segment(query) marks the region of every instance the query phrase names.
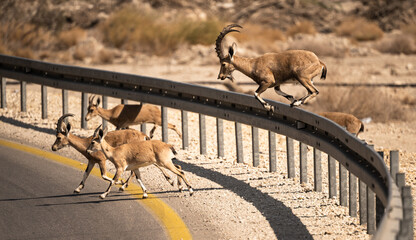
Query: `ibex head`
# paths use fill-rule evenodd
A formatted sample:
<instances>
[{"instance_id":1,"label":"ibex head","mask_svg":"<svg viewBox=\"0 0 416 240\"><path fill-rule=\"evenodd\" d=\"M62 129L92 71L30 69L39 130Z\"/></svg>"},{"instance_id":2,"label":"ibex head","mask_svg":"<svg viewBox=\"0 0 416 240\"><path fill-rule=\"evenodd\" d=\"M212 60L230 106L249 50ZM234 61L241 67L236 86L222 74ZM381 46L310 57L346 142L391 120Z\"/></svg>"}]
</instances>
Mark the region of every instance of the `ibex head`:
<instances>
[{"instance_id":1,"label":"ibex head","mask_svg":"<svg viewBox=\"0 0 416 240\"><path fill-rule=\"evenodd\" d=\"M55 151L56 151L70 144L67 138L69 132L71 128L71 123L65 124L64 119L68 117L72 117L75 115L68 113L70 114L65 114L58 119L56 133L56 140L52 146L52 150Z\"/></svg>"},{"instance_id":2,"label":"ibex head","mask_svg":"<svg viewBox=\"0 0 416 240\"><path fill-rule=\"evenodd\" d=\"M98 115L98 107L100 103L100 98L97 98L96 104L95 102L94 104L95 95L93 95L89 97L89 105L87 109L87 115L85 117L85 121L88 121L94 117Z\"/></svg>"},{"instance_id":3,"label":"ibex head","mask_svg":"<svg viewBox=\"0 0 416 240\"><path fill-rule=\"evenodd\" d=\"M234 43L230 46L228 50L228 54L224 57L224 52L222 48L222 42L225 35L231 32L239 32L239 30L233 28L237 27L242 28L240 25L236 24L231 24L227 26L226 26L220 33L216 40L216 45L215 49L221 65L220 71L218 77L218 79L224 80L227 78L231 80L232 81L234 81L232 74L235 69L234 65L232 63L233 57L236 51L236 44Z\"/></svg>"},{"instance_id":4,"label":"ibex head","mask_svg":"<svg viewBox=\"0 0 416 240\"><path fill-rule=\"evenodd\" d=\"M102 125L99 125L94 132L91 142L86 151L87 151L87 153L91 155L92 154L98 151L101 151L102 147L101 148L101 144L108 131L108 129L106 126L103 131L103 129L101 129Z\"/></svg>"}]
</instances>

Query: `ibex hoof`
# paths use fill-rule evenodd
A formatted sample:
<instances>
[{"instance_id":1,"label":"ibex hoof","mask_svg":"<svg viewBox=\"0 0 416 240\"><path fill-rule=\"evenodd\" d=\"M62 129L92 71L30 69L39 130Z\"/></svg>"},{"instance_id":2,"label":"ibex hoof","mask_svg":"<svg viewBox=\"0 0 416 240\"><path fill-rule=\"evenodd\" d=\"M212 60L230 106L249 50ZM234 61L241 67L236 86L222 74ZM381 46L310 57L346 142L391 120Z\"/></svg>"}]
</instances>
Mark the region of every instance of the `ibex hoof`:
<instances>
[{"instance_id":1,"label":"ibex hoof","mask_svg":"<svg viewBox=\"0 0 416 240\"><path fill-rule=\"evenodd\" d=\"M290 107L296 107L301 105L302 103L302 101L298 100L294 101L290 104Z\"/></svg>"},{"instance_id":2,"label":"ibex hoof","mask_svg":"<svg viewBox=\"0 0 416 240\"><path fill-rule=\"evenodd\" d=\"M274 111L274 107L271 105L268 104L264 106L266 110L267 110L273 113Z\"/></svg>"},{"instance_id":3,"label":"ibex hoof","mask_svg":"<svg viewBox=\"0 0 416 240\"><path fill-rule=\"evenodd\" d=\"M192 196L194 192L192 188L189 188L190 197L191 196Z\"/></svg>"},{"instance_id":4,"label":"ibex hoof","mask_svg":"<svg viewBox=\"0 0 416 240\"><path fill-rule=\"evenodd\" d=\"M105 194L101 194L100 197L101 199L105 199L107 195L108 194L103 193Z\"/></svg>"},{"instance_id":5,"label":"ibex hoof","mask_svg":"<svg viewBox=\"0 0 416 240\"><path fill-rule=\"evenodd\" d=\"M170 179L167 181L172 185L170 186L174 186L174 181Z\"/></svg>"},{"instance_id":6,"label":"ibex hoof","mask_svg":"<svg viewBox=\"0 0 416 240\"><path fill-rule=\"evenodd\" d=\"M81 189L77 188L78 189L75 189L73 193L77 194L80 193Z\"/></svg>"},{"instance_id":7,"label":"ibex hoof","mask_svg":"<svg viewBox=\"0 0 416 240\"><path fill-rule=\"evenodd\" d=\"M121 192L125 190L125 187L123 186L119 188L120 193Z\"/></svg>"},{"instance_id":8,"label":"ibex hoof","mask_svg":"<svg viewBox=\"0 0 416 240\"><path fill-rule=\"evenodd\" d=\"M145 191L143 194L143 199L149 198L148 197L148 195Z\"/></svg>"}]
</instances>

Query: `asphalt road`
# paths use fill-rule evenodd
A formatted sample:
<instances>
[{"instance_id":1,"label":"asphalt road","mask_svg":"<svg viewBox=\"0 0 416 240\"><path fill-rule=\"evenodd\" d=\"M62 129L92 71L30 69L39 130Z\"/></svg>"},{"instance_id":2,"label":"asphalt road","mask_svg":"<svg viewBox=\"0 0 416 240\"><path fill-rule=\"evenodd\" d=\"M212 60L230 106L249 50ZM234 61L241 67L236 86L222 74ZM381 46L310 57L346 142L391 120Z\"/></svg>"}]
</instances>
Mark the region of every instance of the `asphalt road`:
<instances>
[{"instance_id":1,"label":"asphalt road","mask_svg":"<svg viewBox=\"0 0 416 240\"><path fill-rule=\"evenodd\" d=\"M116 188L104 201L98 197L107 188L107 182L92 176L88 178L86 186L80 194L72 194L73 190L77 187L82 177L83 172L41 157L5 147L0 146L0 194L0 239L167 239L166 233L161 225L134 199L127 194L117 192Z\"/></svg>"}]
</instances>

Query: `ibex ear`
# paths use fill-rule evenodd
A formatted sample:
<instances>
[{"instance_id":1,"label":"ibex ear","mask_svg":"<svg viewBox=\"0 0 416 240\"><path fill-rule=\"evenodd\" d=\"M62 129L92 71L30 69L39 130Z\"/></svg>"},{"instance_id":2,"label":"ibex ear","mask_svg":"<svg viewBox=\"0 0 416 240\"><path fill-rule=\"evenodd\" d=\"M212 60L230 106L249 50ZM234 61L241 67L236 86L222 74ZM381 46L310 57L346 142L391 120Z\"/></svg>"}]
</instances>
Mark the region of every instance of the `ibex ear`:
<instances>
[{"instance_id":1,"label":"ibex ear","mask_svg":"<svg viewBox=\"0 0 416 240\"><path fill-rule=\"evenodd\" d=\"M100 103L100 98L97 98L97 102L96 105L98 106Z\"/></svg>"},{"instance_id":2,"label":"ibex ear","mask_svg":"<svg viewBox=\"0 0 416 240\"><path fill-rule=\"evenodd\" d=\"M229 47L229 51L228 51L230 59L233 60L233 57L237 49L237 45L235 42L232 44L233 45Z\"/></svg>"},{"instance_id":3,"label":"ibex ear","mask_svg":"<svg viewBox=\"0 0 416 240\"><path fill-rule=\"evenodd\" d=\"M72 126L70 125L72 124L68 123L65 130L65 135L67 136L70 131Z\"/></svg>"},{"instance_id":4,"label":"ibex ear","mask_svg":"<svg viewBox=\"0 0 416 240\"><path fill-rule=\"evenodd\" d=\"M103 138L107 135L108 131L108 127L107 126L103 129L101 138Z\"/></svg>"}]
</instances>

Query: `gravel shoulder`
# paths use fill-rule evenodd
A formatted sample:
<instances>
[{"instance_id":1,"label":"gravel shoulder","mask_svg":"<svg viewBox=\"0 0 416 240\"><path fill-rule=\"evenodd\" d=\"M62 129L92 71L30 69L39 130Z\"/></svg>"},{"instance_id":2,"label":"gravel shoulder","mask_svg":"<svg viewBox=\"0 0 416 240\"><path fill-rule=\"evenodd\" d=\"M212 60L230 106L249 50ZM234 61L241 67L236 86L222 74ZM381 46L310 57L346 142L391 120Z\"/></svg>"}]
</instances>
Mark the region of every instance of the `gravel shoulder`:
<instances>
[{"instance_id":1,"label":"gravel shoulder","mask_svg":"<svg viewBox=\"0 0 416 240\"><path fill-rule=\"evenodd\" d=\"M365 227L360 225L358 218L348 217L348 207L339 206L337 198L329 200L325 175L322 193L313 191L312 160L308 162L308 183L300 185L298 178L288 179L286 175L285 138L278 135L276 139L278 163L277 172L271 173L267 170L268 163L267 132L260 129L260 167L252 167L251 161L250 130L249 126L243 126L244 146L244 163L236 164L234 144L234 123L225 121L226 157L217 159L216 152L215 119L207 116L207 144L208 154L199 155L198 131L191 131L198 128L198 114L189 113L190 144L188 150L181 150L180 138L173 132L169 132L169 141L179 152L180 163L196 191L194 196L189 197L187 193L179 193L176 188L170 186L156 168L150 167L142 170L142 178L149 191L173 207L182 217L196 239L291 239L295 238L332 239L369 239ZM61 92L56 89L48 88L48 119L41 119L40 98L39 86L29 84L27 93L28 105L28 113L19 113L19 86L10 82L7 91L7 109L0 109L0 137L50 151L55 138L54 134L57 120L61 114ZM409 127L411 123L397 123L384 124L370 123L360 138L371 139L377 150L383 150L387 156L390 149L403 149L400 141L414 143L416 134L415 130ZM77 118L70 119L74 126L74 134L85 136L91 135L94 127L102 121L96 118L89 124L90 130L80 130L80 93L69 92L69 112L76 114ZM401 170L406 172L407 184L415 185L414 163L416 149L407 146L400 154L401 160ZM178 74L184 71L184 66L168 66L161 69L170 69L164 73L156 76L175 80L191 78L186 74ZM85 166L84 157L72 148L65 148L56 153L78 160ZM200 66L201 75L211 79L215 78L217 66ZM169 109L169 121L180 127L180 111ZM161 131L159 127L155 135L155 139L161 139ZM120 102L115 99L110 99L109 107ZM313 150L308 148L308 159L312 159ZM119 67L111 66L106 69L121 71ZM323 169L326 169L326 158L323 154ZM132 71L138 66L124 66ZM108 162L108 168L113 169L112 164ZM75 178L82 179L81 172ZM88 191L88 183L83 191ZM114 189L113 194L118 190Z\"/></svg>"}]
</instances>

